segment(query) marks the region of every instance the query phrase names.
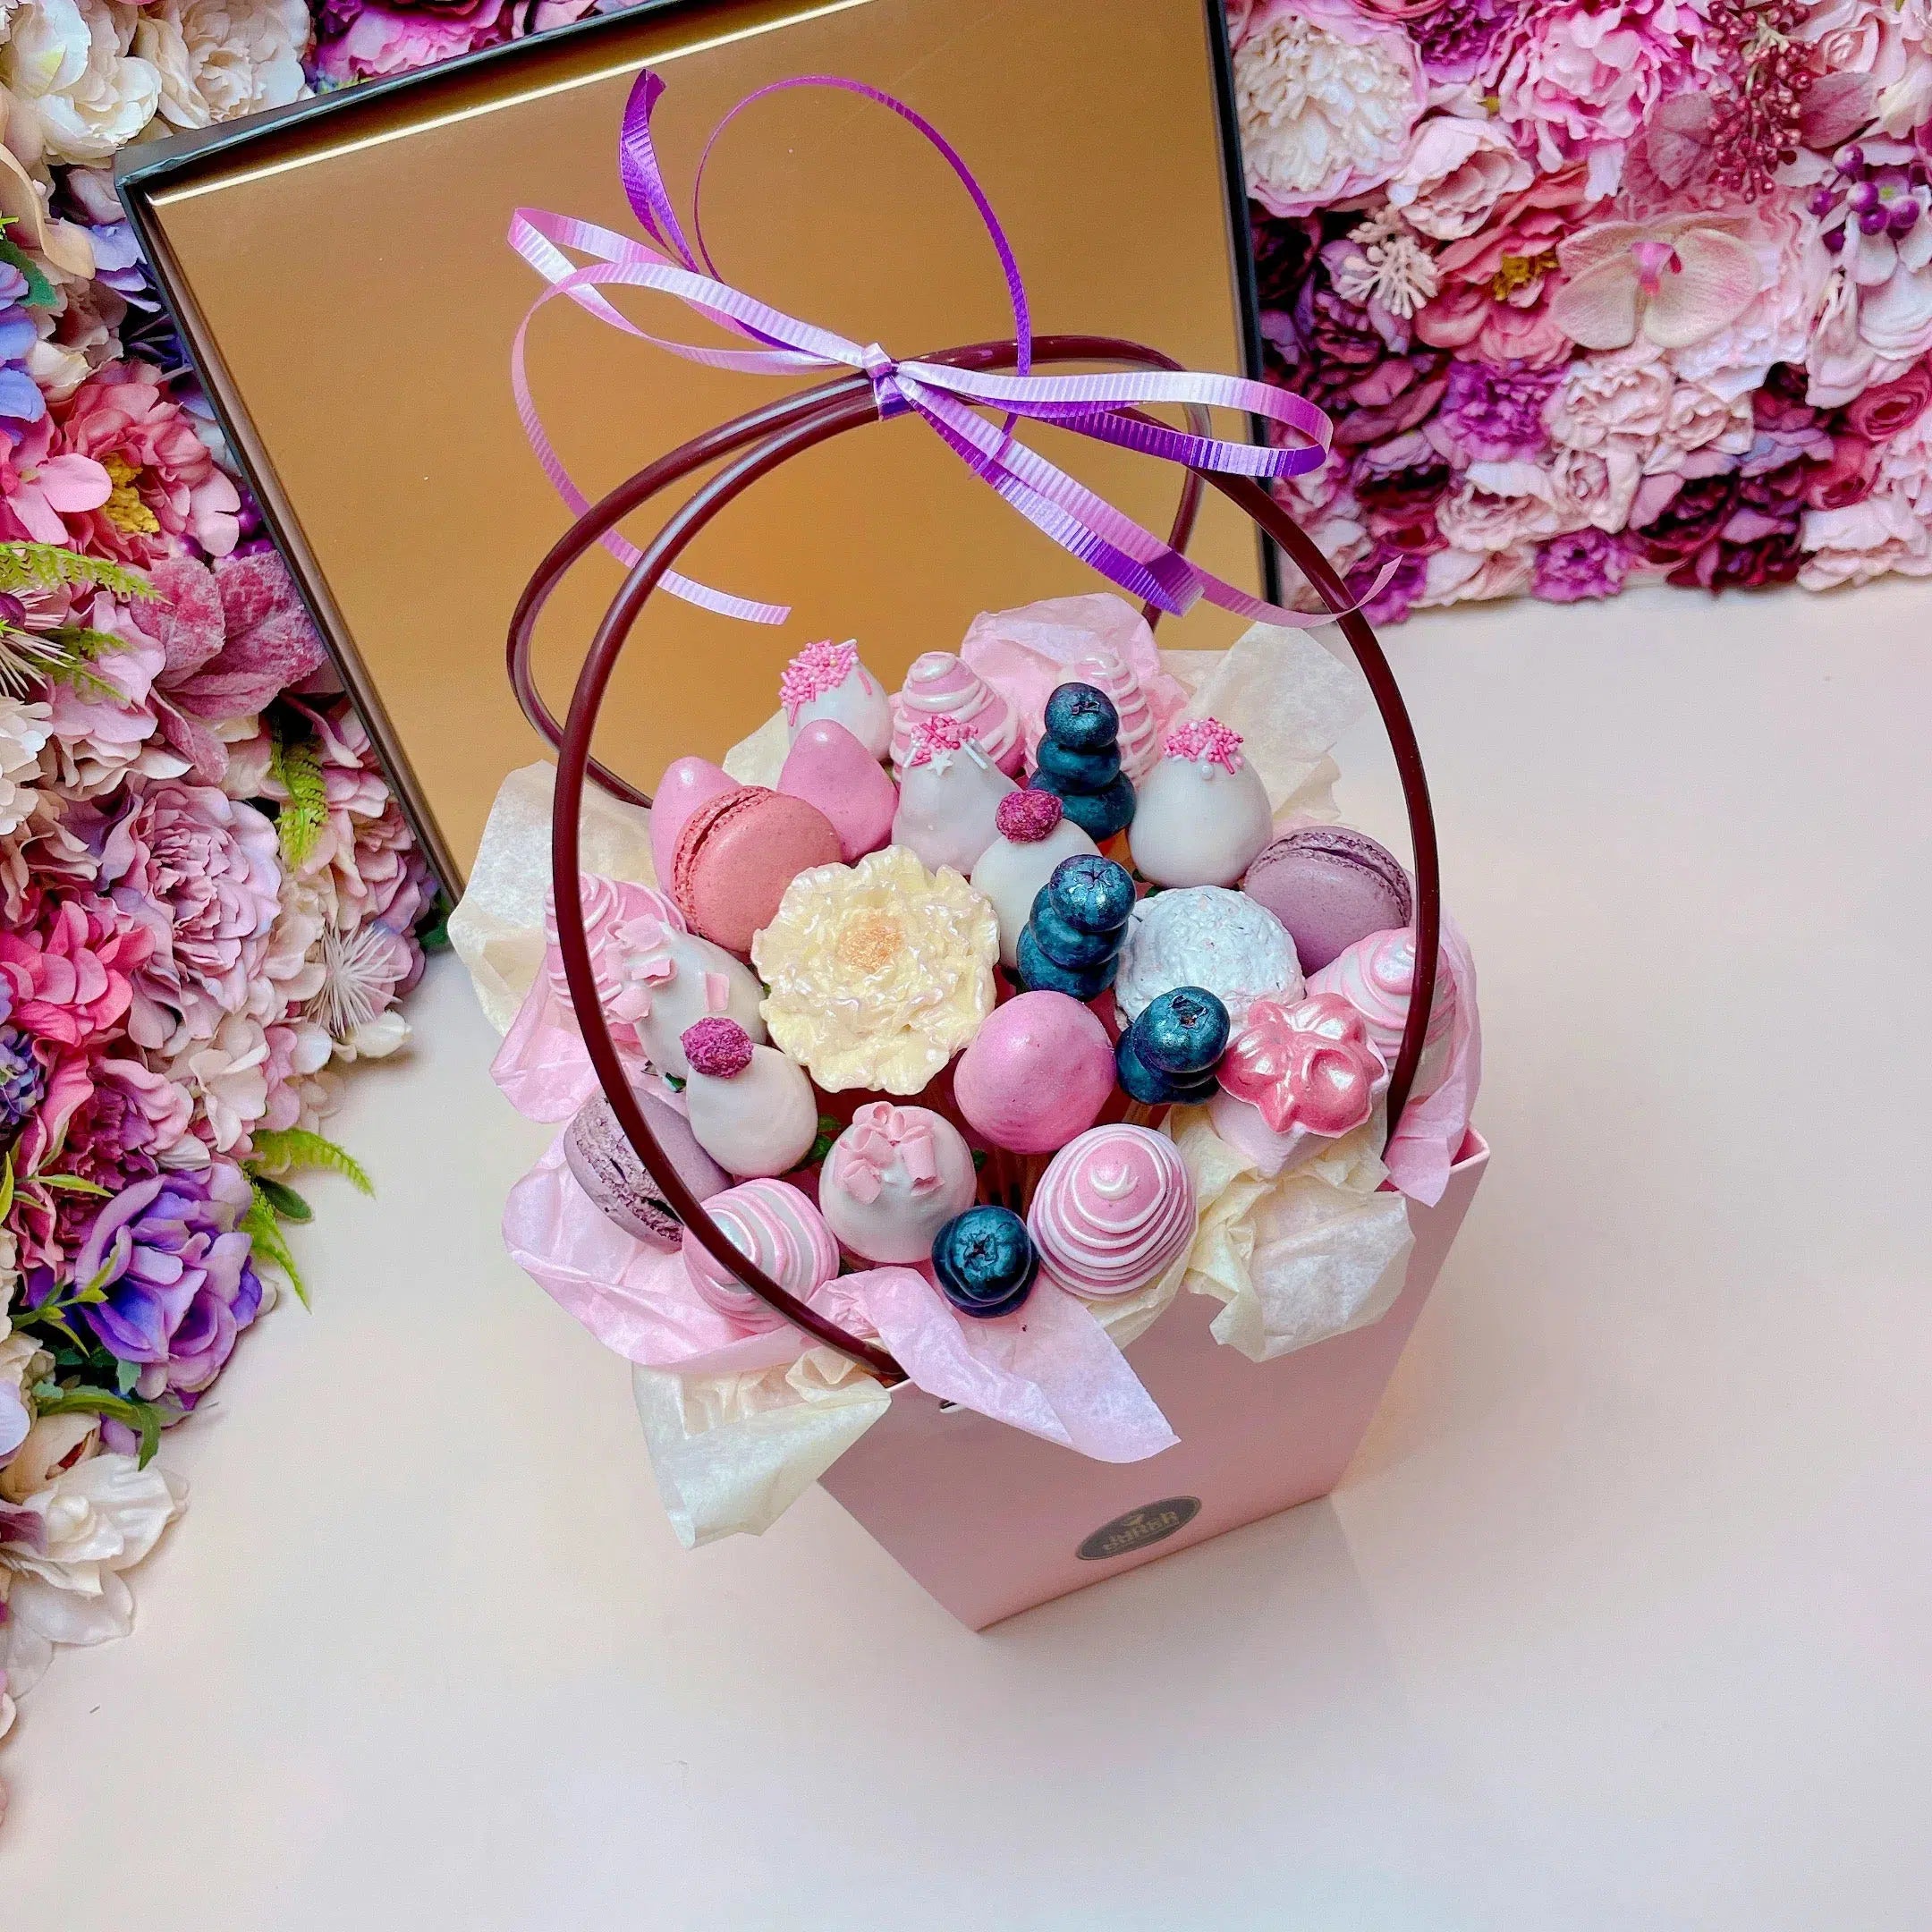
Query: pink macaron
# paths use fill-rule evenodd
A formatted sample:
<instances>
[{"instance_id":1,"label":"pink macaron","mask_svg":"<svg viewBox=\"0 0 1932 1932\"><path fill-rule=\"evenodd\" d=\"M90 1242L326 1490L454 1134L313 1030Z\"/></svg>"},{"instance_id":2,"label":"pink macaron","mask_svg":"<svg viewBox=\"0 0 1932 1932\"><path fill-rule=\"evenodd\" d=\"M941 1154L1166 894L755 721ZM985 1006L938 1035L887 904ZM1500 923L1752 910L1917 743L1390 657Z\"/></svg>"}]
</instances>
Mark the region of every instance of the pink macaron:
<instances>
[{"instance_id":1,"label":"pink macaron","mask_svg":"<svg viewBox=\"0 0 1932 1932\"><path fill-rule=\"evenodd\" d=\"M787 886L803 870L840 861L840 835L823 812L807 802L762 787L742 786L701 802L690 815L678 837L672 871L671 895L693 931L740 956L748 956L754 936L773 919Z\"/></svg>"}]
</instances>

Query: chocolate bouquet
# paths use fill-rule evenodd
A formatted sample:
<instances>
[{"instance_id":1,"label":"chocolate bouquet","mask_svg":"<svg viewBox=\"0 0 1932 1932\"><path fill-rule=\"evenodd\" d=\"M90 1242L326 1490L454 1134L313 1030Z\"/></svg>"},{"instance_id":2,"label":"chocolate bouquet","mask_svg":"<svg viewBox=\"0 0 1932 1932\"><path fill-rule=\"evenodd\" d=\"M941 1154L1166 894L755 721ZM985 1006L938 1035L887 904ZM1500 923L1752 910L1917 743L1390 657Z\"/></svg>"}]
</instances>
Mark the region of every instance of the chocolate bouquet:
<instances>
[{"instance_id":1,"label":"chocolate bouquet","mask_svg":"<svg viewBox=\"0 0 1932 1932\"><path fill-rule=\"evenodd\" d=\"M597 289L614 283L670 292L750 346L657 345L746 371L848 373L693 441L589 506L543 435L515 349L514 383L537 453L580 517L530 580L512 630L511 670L527 712L560 756L505 783L452 932L504 1038L493 1072L515 1106L561 1131L510 1198L504 1226L512 1254L554 1298L630 1361L661 1492L686 1543L766 1526L886 1414L903 1386L1107 1464L1131 1464L1173 1448L1177 1436L1125 1353L1188 1292L1218 1302L1213 1339L1265 1362L1374 1323L1397 1300L1411 1241L1409 1203L1440 1199L1465 1146L1480 1063L1474 970L1437 897L1432 821L1413 736L1373 635L1314 547L1254 479L1300 474L1324 460L1327 419L1299 399L1239 378L1193 375L1131 343L1030 336L1017 265L963 162L903 103L886 103L939 147L974 194L1013 290L1016 337L905 362L784 315L717 281L672 213L648 138L655 76L633 90L620 151L626 188L651 245L536 210L518 210L511 240L558 294L629 328ZM812 643L786 666L768 722L717 763L681 757L646 795L589 757L600 702L638 614L657 589L751 622L785 616L677 575L680 553L708 520L775 464L830 436L914 411L1013 505L1144 604L1102 593L979 615L953 649L927 651L890 694L854 640ZM1331 607L1368 680L1307 636L1314 620L1219 582L1183 555L1203 478L1276 536ZM1183 463L1193 474L1165 544L1025 447L1013 425L1035 418ZM561 726L538 699L527 671L533 624L560 578L597 542L633 566L593 643ZM1418 878L1372 838L1334 826L1328 750L1372 695L1393 735L1418 857ZM1202 597L1253 622L1228 651L1162 652L1152 623ZM677 479L734 454L640 552L614 526ZM1266 414L1277 439L1264 448L1206 434L1209 404ZM1035 363L1124 362L1127 374L1041 376ZM1145 412L1165 402L1188 411L1187 432Z\"/></svg>"},{"instance_id":2,"label":"chocolate bouquet","mask_svg":"<svg viewBox=\"0 0 1932 1932\"><path fill-rule=\"evenodd\" d=\"M1385 1157L1386 1097L1414 987L1413 887L1402 864L1370 836L1331 823L1329 741L1363 706L1360 679L1306 637L1257 628L1227 653L1160 653L1147 623L1117 597L1095 594L979 617L957 651L923 655L890 697L851 642L810 645L786 669L775 716L718 765L691 756L671 765L648 812L604 798L587 826L582 912L601 1004L657 1142L733 1247L809 1309L881 1350L928 1392L1109 1461L1158 1454L1174 1437L1121 1350L1187 1288L1224 1301L1226 1338L1259 1360L1376 1318L1399 1290L1409 1237L1402 1188L1433 1199L1465 1134L1479 1067L1473 968L1449 927L1420 1064ZM551 826L549 767L534 767L505 785L453 932L507 1033L494 1071L514 1104L564 1131L510 1199L505 1234L520 1264L590 1330L640 1366L640 1400L674 1513L690 1539L769 1521L885 1407L885 1380L801 1332L716 1261L623 1134L583 1046L557 942L555 904L533 896ZM708 1437L705 1497L675 1473Z\"/></svg>"}]
</instances>

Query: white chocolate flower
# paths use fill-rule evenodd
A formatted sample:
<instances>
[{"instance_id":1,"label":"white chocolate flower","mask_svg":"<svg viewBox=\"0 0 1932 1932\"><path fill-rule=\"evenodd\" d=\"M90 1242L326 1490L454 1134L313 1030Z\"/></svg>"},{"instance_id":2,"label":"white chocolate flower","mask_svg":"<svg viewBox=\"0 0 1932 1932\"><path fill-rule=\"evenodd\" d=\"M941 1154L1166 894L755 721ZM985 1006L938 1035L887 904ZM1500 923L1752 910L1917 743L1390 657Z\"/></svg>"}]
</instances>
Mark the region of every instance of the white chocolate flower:
<instances>
[{"instance_id":1,"label":"white chocolate flower","mask_svg":"<svg viewBox=\"0 0 1932 1932\"><path fill-rule=\"evenodd\" d=\"M855 866L832 865L808 869L792 882L772 922L754 938L751 957L770 989L761 1009L774 1042L806 1066L819 1087L830 1092L860 1087L904 1095L919 1092L973 1038L992 1006L1000 937L993 905L950 868L930 874L912 852L894 845L865 856Z\"/></svg>"}]
</instances>

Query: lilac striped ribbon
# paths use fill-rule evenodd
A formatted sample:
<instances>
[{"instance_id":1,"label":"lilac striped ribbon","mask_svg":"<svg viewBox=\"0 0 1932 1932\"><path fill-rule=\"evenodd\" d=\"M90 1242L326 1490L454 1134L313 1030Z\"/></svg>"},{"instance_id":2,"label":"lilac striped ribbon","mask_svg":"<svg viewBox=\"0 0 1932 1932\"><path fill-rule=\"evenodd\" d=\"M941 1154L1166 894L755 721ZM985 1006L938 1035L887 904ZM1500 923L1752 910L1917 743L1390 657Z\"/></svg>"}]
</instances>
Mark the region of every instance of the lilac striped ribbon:
<instances>
[{"instance_id":1,"label":"lilac striped ribbon","mask_svg":"<svg viewBox=\"0 0 1932 1932\"><path fill-rule=\"evenodd\" d=\"M544 428L528 384L526 350L530 324L546 303L562 296L627 335L706 367L767 376L855 369L870 377L881 417L917 412L971 470L1046 535L1136 597L1178 614L1200 597L1246 618L1305 629L1331 619L1272 605L1210 574L1017 439L1017 421L1033 419L1172 462L1226 474L1268 479L1309 473L1326 460L1332 424L1320 408L1275 386L1219 374L1145 371L1046 377L1032 373L1030 311L1017 261L996 215L967 164L938 131L906 104L862 82L829 75L797 76L755 90L724 116L706 143L695 177L689 235L667 192L651 133L651 115L665 83L647 69L631 88L619 140L620 178L648 243L572 217L521 207L512 215L508 242L547 284L520 324L511 351L512 384L520 419L545 473L576 515L589 508ZM716 272L697 211L703 174L717 140L736 115L766 96L801 86L841 89L886 106L911 124L942 155L967 191L992 241L1007 283L1017 346L1014 373L974 372L932 362L895 360L877 343L861 344L792 317L733 287ZM598 292L608 286L643 287L670 294L750 346L711 346L664 339L632 324ZM1124 415L1137 406L1191 403L1243 411L1282 427L1294 440L1285 446L1264 446L1192 434ZM784 622L790 608L732 596L667 571L665 590L723 615L773 625ZM641 553L613 531L601 541L623 564L634 566ZM988 422L981 408L1004 412L1004 423ZM565 250L591 258L580 267Z\"/></svg>"}]
</instances>

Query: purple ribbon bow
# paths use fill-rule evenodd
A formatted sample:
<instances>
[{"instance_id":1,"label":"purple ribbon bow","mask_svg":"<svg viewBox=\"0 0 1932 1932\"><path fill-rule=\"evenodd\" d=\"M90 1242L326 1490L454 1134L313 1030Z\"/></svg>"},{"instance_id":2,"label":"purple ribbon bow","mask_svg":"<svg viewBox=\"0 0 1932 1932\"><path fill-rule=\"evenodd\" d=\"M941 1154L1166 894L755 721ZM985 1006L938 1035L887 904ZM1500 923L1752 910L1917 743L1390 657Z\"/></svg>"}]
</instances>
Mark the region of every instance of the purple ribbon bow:
<instances>
[{"instance_id":1,"label":"purple ribbon bow","mask_svg":"<svg viewBox=\"0 0 1932 1932\"><path fill-rule=\"evenodd\" d=\"M623 332L707 367L770 375L852 369L869 376L882 417L915 412L983 479L1046 535L1135 597L1177 615L1200 597L1246 618L1304 629L1331 619L1274 606L1207 572L1015 437L1016 419L1038 420L1165 460L1222 473L1271 479L1307 474L1326 460L1332 425L1321 409L1275 386L1227 376L1184 371L1042 376L1032 374L1030 307L1017 262L995 211L966 163L939 131L907 105L865 83L829 75L800 76L759 88L729 111L707 140L694 180L690 240L665 187L649 121L665 83L647 69L631 88L619 139L619 167L627 199L654 247L574 218L521 207L511 217L509 243L549 284L526 314L512 345L512 382L520 418L543 469L574 514L589 508L543 427L526 379L526 338L538 310L560 295ZM790 316L729 285L716 272L697 214L704 171L721 133L741 112L766 96L799 86L836 88L886 106L922 134L946 160L968 192L993 242L1008 284L1017 345L1016 373L974 372L930 362L897 360L877 343L862 344ZM754 347L714 347L663 339L633 325L597 291L611 284L661 290ZM1283 427L1295 441L1267 447L1183 432L1125 413L1146 405L1193 403L1244 411ZM762 623L783 623L789 607L732 597L667 571L664 589L718 614ZM639 560L638 548L613 531L601 541L627 567ZM1004 423L988 422L978 407L1002 411ZM593 258L588 266L573 264L565 249Z\"/></svg>"}]
</instances>

